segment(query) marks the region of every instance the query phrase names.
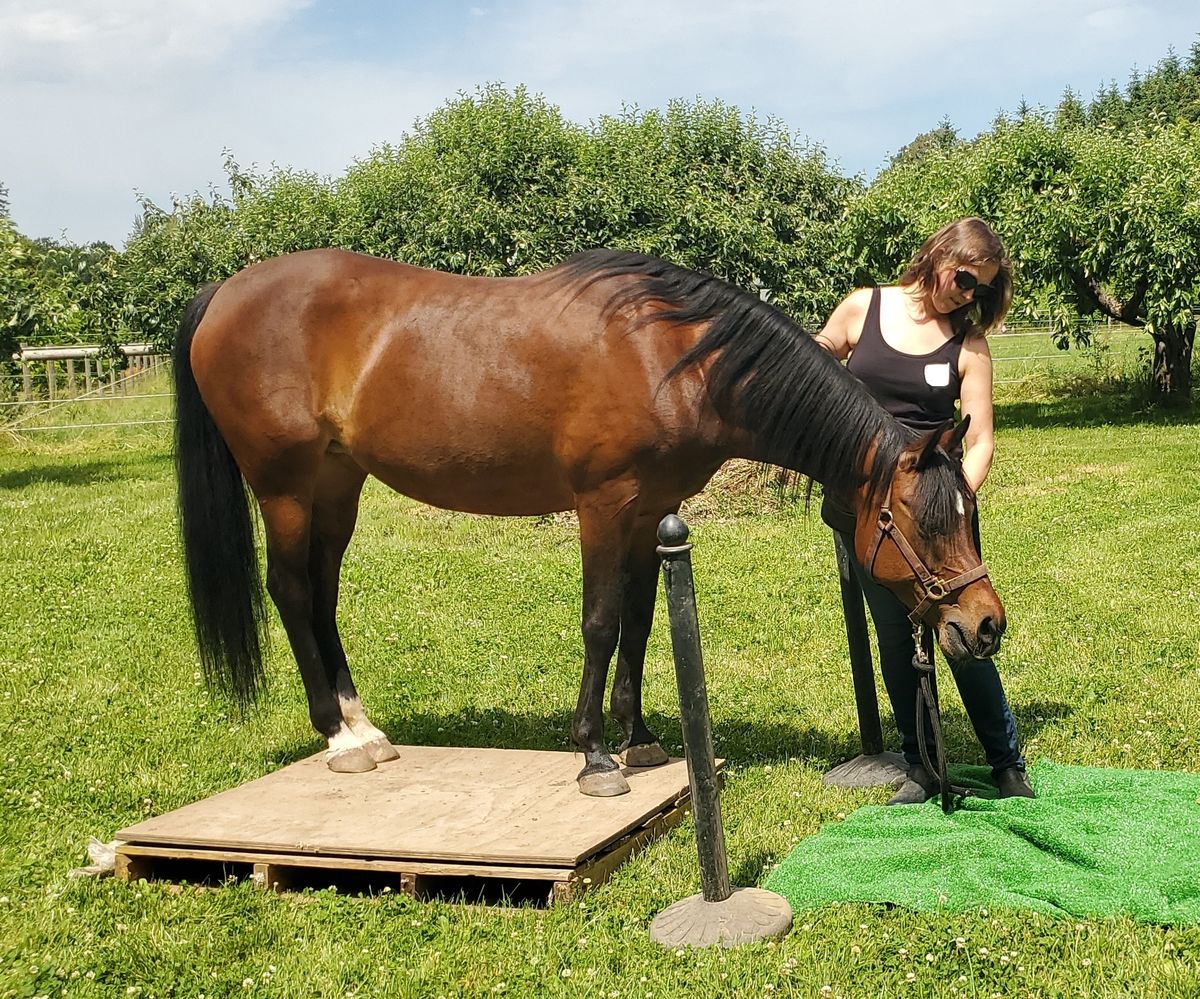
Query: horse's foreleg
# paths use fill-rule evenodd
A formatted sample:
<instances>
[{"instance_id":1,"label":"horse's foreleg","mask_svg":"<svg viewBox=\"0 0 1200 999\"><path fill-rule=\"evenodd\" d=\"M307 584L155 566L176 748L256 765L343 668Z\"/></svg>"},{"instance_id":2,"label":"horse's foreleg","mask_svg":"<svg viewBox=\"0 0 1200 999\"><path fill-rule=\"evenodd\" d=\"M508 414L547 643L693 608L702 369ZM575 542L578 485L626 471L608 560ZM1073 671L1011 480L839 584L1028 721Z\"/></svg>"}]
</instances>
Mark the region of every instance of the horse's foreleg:
<instances>
[{"instance_id":1,"label":"horse's foreleg","mask_svg":"<svg viewBox=\"0 0 1200 999\"><path fill-rule=\"evenodd\" d=\"M633 491L613 487L580 499L578 506L583 572L582 629L584 648L584 668L573 726L573 739L585 757L585 765L578 777L580 792L592 796L610 796L627 793L630 787L609 752L604 737L603 704L609 665L619 637L622 600L622 571L633 521Z\"/></svg>"},{"instance_id":2,"label":"horse's foreleg","mask_svg":"<svg viewBox=\"0 0 1200 999\"><path fill-rule=\"evenodd\" d=\"M658 739L645 724L642 707L642 689L645 652L652 624L657 588L660 561L657 551L656 523L643 518L635 530L626 562L618 657L610 704L611 712L622 728L624 740L620 748L626 765L632 767L656 766L668 762L668 757L659 744Z\"/></svg>"},{"instance_id":3,"label":"horse's foreleg","mask_svg":"<svg viewBox=\"0 0 1200 999\"><path fill-rule=\"evenodd\" d=\"M375 762L363 747L362 741L344 721L342 711L329 682L323 657L314 629L314 589L309 567L311 523L311 509L295 496L259 497L266 534L268 591L279 612L305 686L312 725L328 741L327 766L338 772L359 772L374 769Z\"/></svg>"},{"instance_id":4,"label":"horse's foreleg","mask_svg":"<svg viewBox=\"0 0 1200 999\"><path fill-rule=\"evenodd\" d=\"M329 454L323 458L317 482L313 508L309 564L309 570L313 585L313 611L314 633L324 666L326 680L338 703L343 720L376 764L395 759L399 756L385 734L370 722L362 705L349 669L336 621L341 564L356 523L359 497L366 475L347 455Z\"/></svg>"}]
</instances>

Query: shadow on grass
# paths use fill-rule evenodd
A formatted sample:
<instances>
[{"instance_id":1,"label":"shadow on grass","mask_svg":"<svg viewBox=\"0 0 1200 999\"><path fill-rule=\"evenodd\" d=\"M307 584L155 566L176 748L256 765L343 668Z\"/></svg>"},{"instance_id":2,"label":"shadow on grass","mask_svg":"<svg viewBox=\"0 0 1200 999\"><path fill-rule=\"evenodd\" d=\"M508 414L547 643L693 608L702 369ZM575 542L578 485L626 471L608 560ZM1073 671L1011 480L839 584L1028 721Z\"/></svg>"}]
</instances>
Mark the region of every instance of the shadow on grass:
<instances>
[{"instance_id":1,"label":"shadow on grass","mask_svg":"<svg viewBox=\"0 0 1200 999\"><path fill-rule=\"evenodd\" d=\"M500 708L468 708L451 715L392 716L375 719L395 744L432 746L570 751L575 749L570 737L573 715L565 710L547 715L524 714ZM862 752L858 731L825 729L769 721L716 717L713 727L714 750L732 766L776 765L798 758L823 771ZM982 751L966 716L957 704L942 707L948 754L957 762L982 762ZM1071 706L1057 702L1034 701L1014 708L1022 741L1026 743L1044 727L1072 713ZM658 735L670 754L680 756L682 739L679 718L653 712L646 717L649 728ZM276 767L288 764L325 749L324 739L314 738L269 749L268 758ZM609 747L614 750L619 741L610 723ZM889 718L887 742L897 744Z\"/></svg>"},{"instance_id":2,"label":"shadow on grass","mask_svg":"<svg viewBox=\"0 0 1200 999\"><path fill-rule=\"evenodd\" d=\"M85 486L103 482L115 482L135 480L157 480L162 478L164 467L171 465L171 455L166 453L139 453L117 458L103 458L69 461L59 457L49 460L30 457L28 466L0 472L0 488L18 489L40 484L71 486Z\"/></svg>"},{"instance_id":3,"label":"shadow on grass","mask_svg":"<svg viewBox=\"0 0 1200 999\"><path fill-rule=\"evenodd\" d=\"M1151 426L1200 425L1200 408L1194 404L1175 408L1167 408L1153 404L1144 393L1123 386L1098 388L1082 381L1047 398L1034 401L1006 401L999 398L995 404L995 421L998 428L1048 429L1053 428L1144 425Z\"/></svg>"},{"instance_id":4,"label":"shadow on grass","mask_svg":"<svg viewBox=\"0 0 1200 999\"><path fill-rule=\"evenodd\" d=\"M498 709L467 709L449 716L399 716L375 718L394 744L578 752L570 737L573 715L565 710L548 715L529 715ZM779 763L798 756L813 757L817 762L857 754L857 736L771 722L719 719L714 726L714 744L717 755L732 765ZM680 756L682 739L679 719L653 713L646 715L647 724L673 756ZM315 738L269 751L270 762L279 765L291 763L326 748L323 739ZM615 752L619 739L611 722L608 728L609 749ZM584 756L579 752L581 769Z\"/></svg>"}]
</instances>

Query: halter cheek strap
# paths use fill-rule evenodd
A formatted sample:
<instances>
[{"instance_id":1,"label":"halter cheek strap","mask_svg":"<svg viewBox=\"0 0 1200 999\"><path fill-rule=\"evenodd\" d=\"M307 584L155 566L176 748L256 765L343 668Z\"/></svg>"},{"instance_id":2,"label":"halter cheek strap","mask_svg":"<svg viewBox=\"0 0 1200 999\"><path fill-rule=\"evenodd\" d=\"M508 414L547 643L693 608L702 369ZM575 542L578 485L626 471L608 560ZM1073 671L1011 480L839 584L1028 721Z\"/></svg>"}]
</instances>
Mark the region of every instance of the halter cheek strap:
<instances>
[{"instance_id":1,"label":"halter cheek strap","mask_svg":"<svg viewBox=\"0 0 1200 999\"><path fill-rule=\"evenodd\" d=\"M891 510L891 487L889 487L882 505L870 549L868 571L874 578L874 565L885 538L890 538L896 546L914 574L923 591L923 598L908 616L913 625L919 624L930 607L973 582L988 576L988 569L984 563L946 580L930 572L919 557L895 522Z\"/></svg>"}]
</instances>

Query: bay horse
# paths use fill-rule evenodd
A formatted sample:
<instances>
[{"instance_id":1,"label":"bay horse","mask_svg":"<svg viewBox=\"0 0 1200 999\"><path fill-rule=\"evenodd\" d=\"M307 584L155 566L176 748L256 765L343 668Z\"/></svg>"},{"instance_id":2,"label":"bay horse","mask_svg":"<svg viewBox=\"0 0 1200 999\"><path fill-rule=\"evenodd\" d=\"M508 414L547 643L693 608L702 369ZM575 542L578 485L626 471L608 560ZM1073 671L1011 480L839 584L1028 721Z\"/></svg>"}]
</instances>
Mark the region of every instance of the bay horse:
<instances>
[{"instance_id":1,"label":"bay horse","mask_svg":"<svg viewBox=\"0 0 1200 999\"><path fill-rule=\"evenodd\" d=\"M265 605L246 487L257 501L265 530L266 582L303 678L313 727L328 741L327 766L339 772L367 771L398 754L362 710L335 620L341 562L355 526L360 492L368 474L417 501L475 514L530 515L577 510L582 558L583 675L571 733L586 762L577 780L583 794L623 794L629 787L605 744L602 709L610 660L618 651L610 708L622 731L625 766L659 765L667 758L642 717L641 684L657 582L656 527L730 458L742 457L791 469L844 496L857 515L860 559L912 609L921 601L947 656L956 662L994 654L1005 626L1004 609L986 576L969 530L975 502L952 452L963 434L948 427L915 440L876 403L859 383L782 312L730 284L650 257L608 249L583 252L544 272L512 279L458 276L337 250L309 250L263 261L201 291L186 309L175 345L176 462L184 553L197 642L207 678L246 704L261 687ZM978 576L931 603L927 578L894 543L867 548L887 498L896 527L929 573Z\"/></svg>"}]
</instances>

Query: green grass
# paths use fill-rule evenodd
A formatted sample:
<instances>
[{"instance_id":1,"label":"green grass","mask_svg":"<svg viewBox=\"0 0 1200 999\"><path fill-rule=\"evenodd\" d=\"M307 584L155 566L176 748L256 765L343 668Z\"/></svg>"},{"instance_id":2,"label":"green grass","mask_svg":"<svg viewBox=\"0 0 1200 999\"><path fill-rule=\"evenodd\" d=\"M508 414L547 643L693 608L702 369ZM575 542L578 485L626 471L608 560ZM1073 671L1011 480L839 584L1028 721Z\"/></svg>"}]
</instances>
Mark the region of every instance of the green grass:
<instances>
[{"instance_id":1,"label":"green grass","mask_svg":"<svg viewBox=\"0 0 1200 999\"><path fill-rule=\"evenodd\" d=\"M1083 347L1073 343L1068 350L1060 350L1048 331L1027 327L1013 327L1004 333L992 335L988 340L994 361L994 375L1000 391L1012 394L1044 393L1070 379L1101 381L1117 379L1133 381L1145 380L1153 341L1144 330L1118 325L1110 327L1098 324L1091 333L1091 343Z\"/></svg>"},{"instance_id":2,"label":"green grass","mask_svg":"<svg viewBox=\"0 0 1200 999\"><path fill-rule=\"evenodd\" d=\"M207 694L199 681L176 545L168 427L67 436L46 434L0 443L0 761L0 996L426 996L551 994L569 996L1195 996L1200 993L1200 929L1140 925L1126 919L1063 921L1018 911L926 914L849 904L802 915L786 940L732 952L665 953L647 940L650 918L699 887L693 826L681 825L576 904L551 910L415 902L390 893L365 898L324 891L273 896L239 883L212 890L67 878L68 869L86 863L85 841L266 773L321 748L307 722L302 689L276 621L268 696L244 718ZM984 495L985 553L1008 609L1011 629L999 662L1030 757L1077 765L1200 770L1200 624L1195 613L1200 567L1195 521L1200 419L1135 412L1125 396L1007 401L998 406L999 458ZM571 523L473 518L426 509L370 484L344 574L342 630L367 708L396 742L566 749L580 665L578 543ZM887 792L825 789L821 772L856 749L855 720L828 531L797 507L731 495L708 495L692 503L694 555L716 746L730 764L723 805L733 881L753 885L803 837ZM647 713L672 750L680 745L666 624L661 606L648 658ZM944 697L949 751L958 763L983 761L955 696Z\"/></svg>"}]
</instances>

